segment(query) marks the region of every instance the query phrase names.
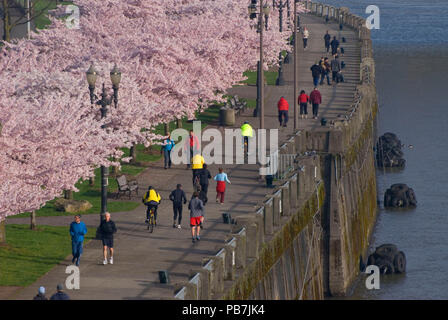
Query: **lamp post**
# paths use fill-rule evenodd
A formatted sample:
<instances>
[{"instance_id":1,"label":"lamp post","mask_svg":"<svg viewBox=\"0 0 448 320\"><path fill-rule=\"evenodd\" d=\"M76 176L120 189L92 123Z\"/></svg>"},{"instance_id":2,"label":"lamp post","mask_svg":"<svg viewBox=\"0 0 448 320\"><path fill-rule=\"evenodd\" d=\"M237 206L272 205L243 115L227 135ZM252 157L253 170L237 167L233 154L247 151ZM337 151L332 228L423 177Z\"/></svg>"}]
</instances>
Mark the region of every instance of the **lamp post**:
<instances>
[{"instance_id":1,"label":"lamp post","mask_svg":"<svg viewBox=\"0 0 448 320\"><path fill-rule=\"evenodd\" d=\"M260 33L260 54L258 74L258 86L257 101L258 99L257 107L258 111L254 112L255 116L260 112L260 129L264 129L264 81L263 60L264 62L263 53L263 31L265 27L267 31L267 20L269 16L271 8L267 2L263 5L263 1L261 0L260 1L258 16L258 30L256 31ZM257 0L251 0L251 3L248 8L250 19L253 19L257 17ZM265 26L265 18L266 20L266 27Z\"/></svg>"},{"instance_id":2,"label":"lamp post","mask_svg":"<svg viewBox=\"0 0 448 320\"><path fill-rule=\"evenodd\" d=\"M294 98L293 96L294 104L294 130L298 130L298 108L297 103L298 105L297 99L298 95L298 85L297 80L298 76L297 73L298 69L297 56L297 42L298 44L297 37L297 0L294 0L294 47L293 51L294 61L293 65L294 67Z\"/></svg>"},{"instance_id":3,"label":"lamp post","mask_svg":"<svg viewBox=\"0 0 448 320\"><path fill-rule=\"evenodd\" d=\"M102 119L106 117L108 109L107 106L111 105L112 101L114 102L114 106L117 107L118 105L118 94L119 86L121 79L121 73L115 64L114 67L110 73L110 77L114 93L112 97L108 97L106 91L104 81L102 87L101 99L96 101L97 97L94 92L97 78L98 74L94 68L93 63L89 69L86 73L87 80L89 87L91 103L92 104L100 105L101 117ZM108 181L107 177L109 173L109 168L101 165L101 202L100 223L104 219L104 215L107 211L107 189Z\"/></svg>"},{"instance_id":4,"label":"lamp post","mask_svg":"<svg viewBox=\"0 0 448 320\"><path fill-rule=\"evenodd\" d=\"M280 51L279 56L279 62L278 77L276 81L276 85L281 86L279 85L284 85L285 82L283 76L283 72L282 68L283 62L282 58L282 54ZM280 0L279 4L277 6L279 10L279 30L280 34L283 30L283 26L282 28L283 22L283 8L286 7L287 3L283 3L283 0Z\"/></svg>"}]
</instances>

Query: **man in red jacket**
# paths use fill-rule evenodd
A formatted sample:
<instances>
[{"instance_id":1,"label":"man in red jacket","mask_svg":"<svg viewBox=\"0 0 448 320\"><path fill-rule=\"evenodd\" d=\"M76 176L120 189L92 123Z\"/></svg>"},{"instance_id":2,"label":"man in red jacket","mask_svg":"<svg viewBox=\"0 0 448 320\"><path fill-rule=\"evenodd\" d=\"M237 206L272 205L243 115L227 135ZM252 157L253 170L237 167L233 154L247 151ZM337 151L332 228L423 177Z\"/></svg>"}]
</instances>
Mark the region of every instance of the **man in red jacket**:
<instances>
[{"instance_id":1,"label":"man in red jacket","mask_svg":"<svg viewBox=\"0 0 448 320\"><path fill-rule=\"evenodd\" d=\"M200 153L200 145L199 141L197 137L194 133L193 130L190 130L189 135L189 137L185 144L184 149L186 152L190 151L187 154L187 169L189 169L193 158L196 154Z\"/></svg>"},{"instance_id":2,"label":"man in red jacket","mask_svg":"<svg viewBox=\"0 0 448 320\"><path fill-rule=\"evenodd\" d=\"M319 106L322 102L322 99L321 94L317 88L315 87L313 91L311 92L310 97L310 102L312 103L313 119L317 119L318 110Z\"/></svg>"},{"instance_id":3,"label":"man in red jacket","mask_svg":"<svg viewBox=\"0 0 448 320\"><path fill-rule=\"evenodd\" d=\"M286 99L282 96L278 102L278 116L280 124L280 126L282 126L282 122L284 127L287 127L289 105Z\"/></svg>"}]
</instances>

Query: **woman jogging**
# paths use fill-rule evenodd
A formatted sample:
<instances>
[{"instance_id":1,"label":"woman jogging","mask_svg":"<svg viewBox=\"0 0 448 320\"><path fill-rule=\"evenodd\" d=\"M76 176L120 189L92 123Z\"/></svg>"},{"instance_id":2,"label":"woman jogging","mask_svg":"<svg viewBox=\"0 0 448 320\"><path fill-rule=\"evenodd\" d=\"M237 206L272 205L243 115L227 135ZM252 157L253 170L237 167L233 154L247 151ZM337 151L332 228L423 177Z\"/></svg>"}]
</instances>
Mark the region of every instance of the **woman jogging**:
<instances>
[{"instance_id":1,"label":"woman jogging","mask_svg":"<svg viewBox=\"0 0 448 320\"><path fill-rule=\"evenodd\" d=\"M217 174L214 178L215 181L217 181L217 185L216 189L217 193L216 202L220 202L221 206L222 205L224 201L224 196L226 187L226 183L227 181L230 185L231 183L228 179L227 174L223 172L223 168L219 168L219 174Z\"/></svg>"}]
</instances>

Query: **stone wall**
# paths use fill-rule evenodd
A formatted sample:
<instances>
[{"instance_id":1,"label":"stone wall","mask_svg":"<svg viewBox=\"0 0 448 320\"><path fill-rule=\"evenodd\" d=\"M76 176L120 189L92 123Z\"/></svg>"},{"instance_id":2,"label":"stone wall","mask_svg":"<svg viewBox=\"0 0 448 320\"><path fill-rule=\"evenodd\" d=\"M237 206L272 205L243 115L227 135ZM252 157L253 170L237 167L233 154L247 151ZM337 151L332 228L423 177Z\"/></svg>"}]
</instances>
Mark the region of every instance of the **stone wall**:
<instances>
[{"instance_id":1,"label":"stone wall","mask_svg":"<svg viewBox=\"0 0 448 320\"><path fill-rule=\"evenodd\" d=\"M365 256L376 219L377 206L376 197L376 183L373 148L375 139L374 126L377 110L377 101L375 83L375 71L369 30L365 26L365 20L350 13L347 8L337 8L309 1L303 1L311 13L340 22L358 32L361 50L360 82L357 87L353 104L347 108L347 113L327 126L311 131L298 131L279 150L297 156L292 172L286 175L280 186L272 192L254 213L234 217L235 223L230 226L231 232L224 246L213 256L204 258L204 265L198 270L192 270L190 282L176 289L175 299L323 299L327 296L344 295L359 272L360 258Z\"/></svg>"}]
</instances>

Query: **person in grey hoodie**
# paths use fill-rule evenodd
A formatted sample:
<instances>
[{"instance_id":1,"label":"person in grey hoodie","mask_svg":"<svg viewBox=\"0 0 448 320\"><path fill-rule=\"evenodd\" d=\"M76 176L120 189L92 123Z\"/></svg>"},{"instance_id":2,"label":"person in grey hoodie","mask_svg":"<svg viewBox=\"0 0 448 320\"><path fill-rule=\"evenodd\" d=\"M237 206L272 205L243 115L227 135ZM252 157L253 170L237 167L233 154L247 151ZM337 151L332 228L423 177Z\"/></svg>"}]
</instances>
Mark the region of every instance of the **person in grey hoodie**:
<instances>
[{"instance_id":1,"label":"person in grey hoodie","mask_svg":"<svg viewBox=\"0 0 448 320\"><path fill-rule=\"evenodd\" d=\"M199 195L198 192L194 192L193 197L190 201L188 207L190 211L190 222L192 237L192 242L195 243L195 242L200 240L200 226L204 219L204 206L203 202L199 199Z\"/></svg>"},{"instance_id":2,"label":"person in grey hoodie","mask_svg":"<svg viewBox=\"0 0 448 320\"><path fill-rule=\"evenodd\" d=\"M332 77L333 83L337 83L339 82L338 78L338 74L341 70L341 64L338 58L337 54L336 54L332 57L334 57L330 64L332 72Z\"/></svg>"}]
</instances>

